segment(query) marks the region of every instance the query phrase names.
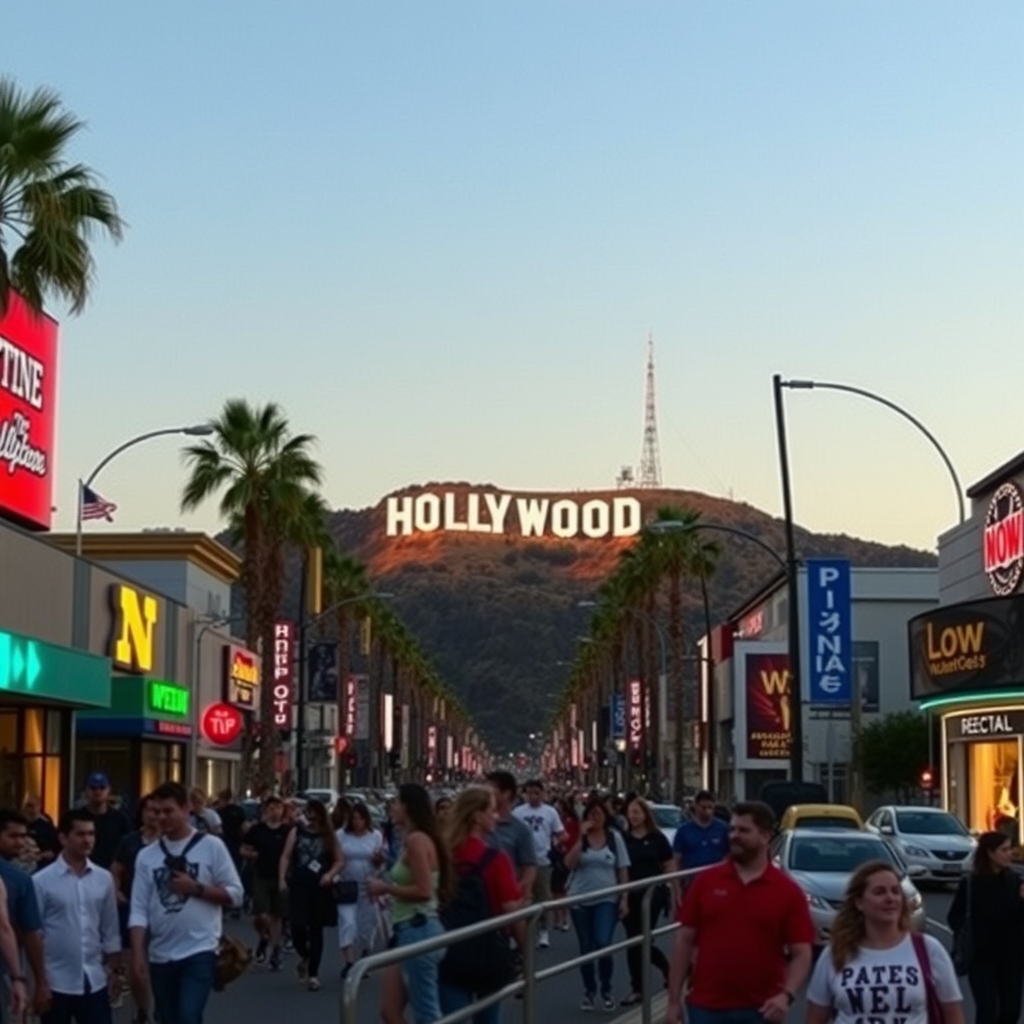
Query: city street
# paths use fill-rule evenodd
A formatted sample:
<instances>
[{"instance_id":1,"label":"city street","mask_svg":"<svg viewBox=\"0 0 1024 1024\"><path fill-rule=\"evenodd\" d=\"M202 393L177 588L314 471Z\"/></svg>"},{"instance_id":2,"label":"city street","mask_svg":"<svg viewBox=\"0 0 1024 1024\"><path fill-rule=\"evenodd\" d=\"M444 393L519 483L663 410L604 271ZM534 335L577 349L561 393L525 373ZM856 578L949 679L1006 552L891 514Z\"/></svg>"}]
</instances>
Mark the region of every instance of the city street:
<instances>
[{"instance_id":1,"label":"city street","mask_svg":"<svg viewBox=\"0 0 1024 1024\"><path fill-rule=\"evenodd\" d=\"M249 1024L279 1024L291 1014L300 1013L309 1024L337 1024L341 984L339 980L335 933L329 932L322 976L323 989L318 993L309 993L297 983L294 972L295 956L286 957L285 968L278 974L272 974L264 967L254 967L226 992L212 996L206 1017L209 1024L231 1024L237 1020ZM542 983L539 989L539 1021L557 1021L561 1024L582 1024L599 1016L611 1020L621 1018L621 1024L640 1020L638 1011L619 1009L614 1014L586 1013L579 1009L581 985L577 970ZM378 980L372 977L363 986L359 1017L360 1024L378 1024ZM570 959L577 952L573 933L553 932L553 949L540 955L544 964ZM927 891L925 896L929 919L943 926L951 897L949 891ZM620 954L615 965L614 991L618 1000L626 994L628 983L624 955ZM516 1024L520 1016L516 1002L505 1010L504 1024ZM804 1006L801 998L790 1015L790 1022L802 1022ZM231 924L232 932L247 941L252 933L239 923ZM948 946L948 933L938 926L928 929ZM969 994L965 993L967 1020L974 1018ZM122 1023L129 1019L126 1009L121 1016ZM656 1005L663 1005L663 997Z\"/></svg>"}]
</instances>

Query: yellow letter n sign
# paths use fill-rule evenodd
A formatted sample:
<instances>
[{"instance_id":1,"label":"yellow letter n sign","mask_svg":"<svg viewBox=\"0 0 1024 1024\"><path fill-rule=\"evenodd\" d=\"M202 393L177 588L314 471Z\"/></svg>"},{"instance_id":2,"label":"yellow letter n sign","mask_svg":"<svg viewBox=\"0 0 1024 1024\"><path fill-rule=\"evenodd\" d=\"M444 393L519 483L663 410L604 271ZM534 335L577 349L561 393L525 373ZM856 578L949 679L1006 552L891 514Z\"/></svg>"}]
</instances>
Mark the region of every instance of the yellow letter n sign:
<instances>
[{"instance_id":1,"label":"yellow letter n sign","mask_svg":"<svg viewBox=\"0 0 1024 1024\"><path fill-rule=\"evenodd\" d=\"M156 598L139 592L127 585L117 584L112 587L112 601L115 624L110 656L117 667L135 673L146 673L152 671L154 664L154 639L158 613L158 603Z\"/></svg>"}]
</instances>

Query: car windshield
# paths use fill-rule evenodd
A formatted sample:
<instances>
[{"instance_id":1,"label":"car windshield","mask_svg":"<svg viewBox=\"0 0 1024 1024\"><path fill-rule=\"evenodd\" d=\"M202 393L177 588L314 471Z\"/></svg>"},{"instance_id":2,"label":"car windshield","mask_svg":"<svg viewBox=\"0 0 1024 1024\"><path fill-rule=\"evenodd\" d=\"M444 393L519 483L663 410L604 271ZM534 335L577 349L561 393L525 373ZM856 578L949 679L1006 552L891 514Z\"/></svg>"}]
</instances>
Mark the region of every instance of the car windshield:
<instances>
[{"instance_id":1,"label":"car windshield","mask_svg":"<svg viewBox=\"0 0 1024 1024\"><path fill-rule=\"evenodd\" d=\"M802 837L794 839L790 847L789 866L791 870L810 873L833 873L850 874L863 864L873 860L885 860L903 870L886 843L865 838L861 839L816 837Z\"/></svg>"},{"instance_id":2,"label":"car windshield","mask_svg":"<svg viewBox=\"0 0 1024 1024\"><path fill-rule=\"evenodd\" d=\"M682 813L680 809L674 806L668 805L656 805L651 808L656 824L660 828L667 828L678 827L682 819Z\"/></svg>"},{"instance_id":3,"label":"car windshield","mask_svg":"<svg viewBox=\"0 0 1024 1024\"><path fill-rule=\"evenodd\" d=\"M959 820L953 815L942 812L932 812L898 811L896 815L898 831L905 834L918 835L944 835L967 836L968 832Z\"/></svg>"},{"instance_id":4,"label":"car windshield","mask_svg":"<svg viewBox=\"0 0 1024 1024\"><path fill-rule=\"evenodd\" d=\"M807 829L830 828L859 831L859 826L854 820L844 817L818 816L800 816L797 821L797 827Z\"/></svg>"}]
</instances>

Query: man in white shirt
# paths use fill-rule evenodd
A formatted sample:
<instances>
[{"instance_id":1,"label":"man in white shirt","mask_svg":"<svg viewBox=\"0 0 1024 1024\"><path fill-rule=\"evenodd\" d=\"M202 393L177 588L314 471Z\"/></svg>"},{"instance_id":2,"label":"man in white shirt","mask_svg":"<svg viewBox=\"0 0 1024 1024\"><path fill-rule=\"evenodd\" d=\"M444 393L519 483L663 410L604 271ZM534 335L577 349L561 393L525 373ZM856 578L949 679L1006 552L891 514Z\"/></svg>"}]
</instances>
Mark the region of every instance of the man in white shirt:
<instances>
[{"instance_id":1,"label":"man in white shirt","mask_svg":"<svg viewBox=\"0 0 1024 1024\"><path fill-rule=\"evenodd\" d=\"M111 873L88 860L96 841L94 816L88 809L80 808L65 812L57 828L63 851L53 863L34 874L32 880L42 922L44 963L48 998L36 1007L44 1024L111 1024L111 997L117 998L124 980L115 888ZM108 986L108 966L112 971Z\"/></svg>"},{"instance_id":2,"label":"man in white shirt","mask_svg":"<svg viewBox=\"0 0 1024 1024\"><path fill-rule=\"evenodd\" d=\"M244 890L225 843L216 836L196 831L189 824L189 795L179 783L163 783L149 797L160 823L162 838L139 852L136 862L129 921L134 968L145 976L147 959L157 1018L161 1024L202 1024L203 1013L216 975L217 952L222 932L222 909L241 906Z\"/></svg>"},{"instance_id":3,"label":"man in white shirt","mask_svg":"<svg viewBox=\"0 0 1024 1024\"><path fill-rule=\"evenodd\" d=\"M550 853L552 845L562 841L566 835L559 815L551 805L544 803L544 783L539 780L527 782L525 787L526 803L514 809L513 814L530 829L534 842L537 864L536 875L532 892L533 903L543 903L551 900L551 872ZM538 939L538 948L545 949L550 946L546 914L541 917Z\"/></svg>"}]
</instances>

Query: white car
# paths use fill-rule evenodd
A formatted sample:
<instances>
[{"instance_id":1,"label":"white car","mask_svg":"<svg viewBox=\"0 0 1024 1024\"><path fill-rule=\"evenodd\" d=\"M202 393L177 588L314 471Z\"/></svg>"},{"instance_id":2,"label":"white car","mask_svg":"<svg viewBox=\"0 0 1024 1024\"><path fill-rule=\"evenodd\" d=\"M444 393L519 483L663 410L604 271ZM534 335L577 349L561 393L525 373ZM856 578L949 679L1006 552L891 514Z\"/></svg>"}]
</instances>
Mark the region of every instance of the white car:
<instances>
[{"instance_id":1,"label":"white car","mask_svg":"<svg viewBox=\"0 0 1024 1024\"><path fill-rule=\"evenodd\" d=\"M865 827L894 843L907 864L924 869L919 879L942 882L957 882L970 865L976 842L967 829L953 814L939 808L915 806L885 806L876 810L867 820Z\"/></svg>"},{"instance_id":2,"label":"white car","mask_svg":"<svg viewBox=\"0 0 1024 1024\"><path fill-rule=\"evenodd\" d=\"M650 809L658 828L668 840L671 845L674 841L676 831L686 818L680 808L673 804L651 804Z\"/></svg>"}]
</instances>

